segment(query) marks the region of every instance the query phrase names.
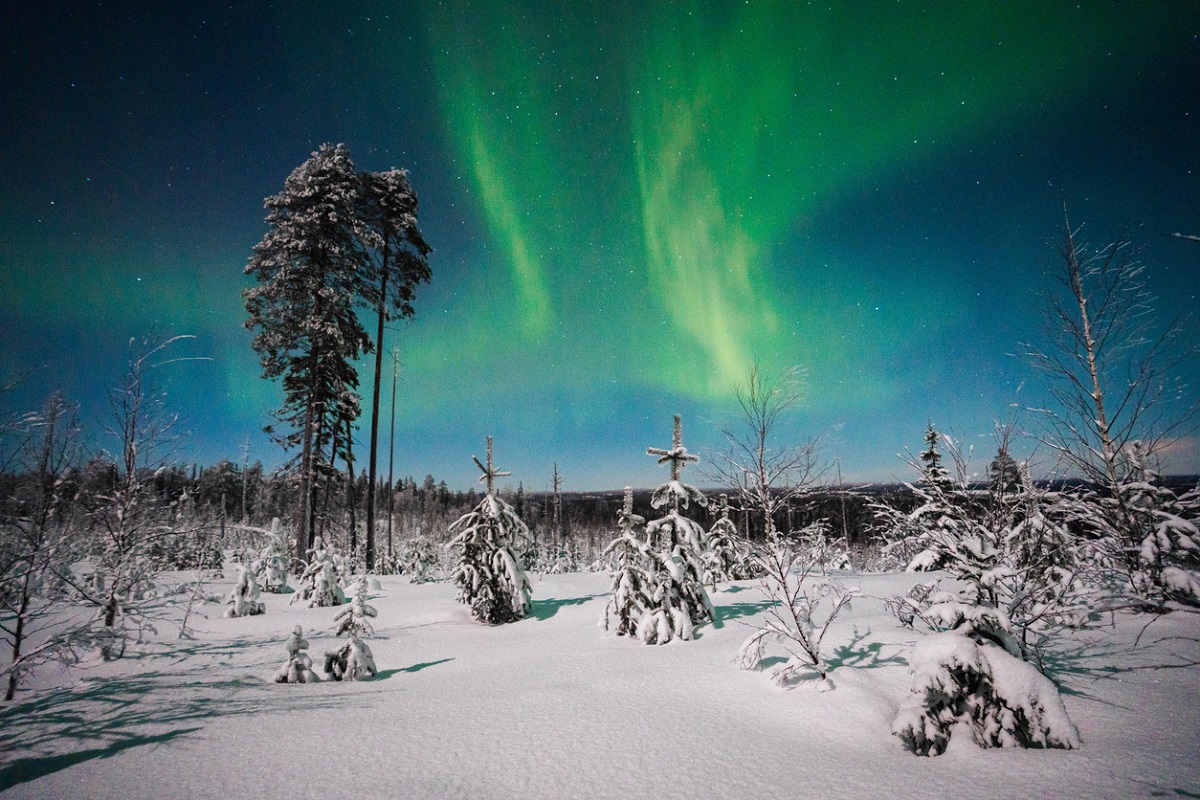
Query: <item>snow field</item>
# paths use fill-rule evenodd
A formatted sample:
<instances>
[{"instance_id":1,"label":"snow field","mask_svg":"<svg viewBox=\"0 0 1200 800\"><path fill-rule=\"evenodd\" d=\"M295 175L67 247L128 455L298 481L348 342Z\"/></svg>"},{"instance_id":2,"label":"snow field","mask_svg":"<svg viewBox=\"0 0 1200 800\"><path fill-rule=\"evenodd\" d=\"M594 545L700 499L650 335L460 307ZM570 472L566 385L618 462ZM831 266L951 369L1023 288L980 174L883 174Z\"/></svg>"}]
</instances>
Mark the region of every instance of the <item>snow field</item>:
<instances>
[{"instance_id":1,"label":"snow field","mask_svg":"<svg viewBox=\"0 0 1200 800\"><path fill-rule=\"evenodd\" d=\"M596 626L611 580L604 573L531 576L534 601L529 619L493 628L474 622L450 583L410 584L402 577L382 577L369 602L379 611L370 645L381 674L372 681L291 685L271 684L293 626L301 625L318 672L325 649L337 646L335 607L307 609L288 604L289 595L264 594L265 615L223 620L223 605L209 603L191 621L197 641L178 641L170 622L161 622L154 643L130 647L131 658L62 669L42 668L0 716L0 796L7 798L337 798L657 798L1097 798L1179 796L1200 792L1200 668L1152 668L1200 658L1200 616L1178 612L1151 623L1136 650L1131 644L1149 618L1118 615L1116 629L1071 636L1054 652L1066 706L1084 741L1081 750L981 750L957 736L944 756L922 759L905 752L889 726L909 687L908 655L920 633L903 629L878 598L903 592L919 579L911 575L841 576L865 593L834 623L822 649L833 664L834 691L820 693L810 684L780 690L762 673L740 671L731 663L765 601L754 582L740 582L712 594L718 623L698 627L696 640L652 646L605 634ZM226 595L236 571L205 588Z\"/></svg>"}]
</instances>

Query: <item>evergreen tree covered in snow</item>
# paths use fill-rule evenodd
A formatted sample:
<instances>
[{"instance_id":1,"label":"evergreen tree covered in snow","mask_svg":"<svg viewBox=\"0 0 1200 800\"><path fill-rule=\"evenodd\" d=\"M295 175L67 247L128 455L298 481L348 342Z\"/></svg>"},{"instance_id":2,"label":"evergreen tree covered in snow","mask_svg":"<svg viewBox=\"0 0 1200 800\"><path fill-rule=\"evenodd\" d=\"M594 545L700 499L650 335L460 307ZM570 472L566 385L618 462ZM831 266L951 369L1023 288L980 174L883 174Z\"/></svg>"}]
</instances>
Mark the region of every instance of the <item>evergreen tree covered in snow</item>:
<instances>
[{"instance_id":1,"label":"evergreen tree covered in snow","mask_svg":"<svg viewBox=\"0 0 1200 800\"><path fill-rule=\"evenodd\" d=\"M431 572L438 567L439 557L437 546L425 536L417 536L403 542L399 550L399 563L404 573L409 575L410 583L422 583L433 580Z\"/></svg>"},{"instance_id":2,"label":"evergreen tree covered in snow","mask_svg":"<svg viewBox=\"0 0 1200 800\"><path fill-rule=\"evenodd\" d=\"M278 683L310 683L319 682L320 678L313 672L310 658L305 651L310 644L303 638L302 629L298 624L294 629L286 644L288 659L275 673L273 680Z\"/></svg>"},{"instance_id":3,"label":"evergreen tree covered in snow","mask_svg":"<svg viewBox=\"0 0 1200 800\"><path fill-rule=\"evenodd\" d=\"M229 607L223 615L227 618L232 618L263 614L265 610L264 604L259 601L260 589L253 572L247 565L238 565L239 573L238 578L230 592L228 602Z\"/></svg>"},{"instance_id":4,"label":"evergreen tree covered in snow","mask_svg":"<svg viewBox=\"0 0 1200 800\"><path fill-rule=\"evenodd\" d=\"M607 559L617 559L612 581L612 595L601 616L600 625L604 630L620 635L637 636L637 626L650 605L652 592L652 578L647 568L651 560L651 554L645 542L637 533L637 529L645 524L645 518L633 513L633 493L631 487L625 487L623 508L618 515L619 534L605 549L603 557Z\"/></svg>"},{"instance_id":5,"label":"evergreen tree covered in snow","mask_svg":"<svg viewBox=\"0 0 1200 800\"><path fill-rule=\"evenodd\" d=\"M966 602L999 611L1016 634L1024 657L1037 662L1048 638L1066 627L1074 627L1087 621L1097 597L1086 566L1078 556L1079 546L1070 532L1072 507L1061 497L1038 490L1026 471L1016 492L998 485L986 492L969 492L939 479L938 460L922 458L922 480L911 487L919 506L908 514L883 505L876 508L894 532L893 541L911 549L914 543L921 549L910 561L909 570L941 569L965 584L963 591ZM904 607L905 614L922 614L921 604L895 597L894 604Z\"/></svg>"},{"instance_id":6,"label":"evergreen tree covered in snow","mask_svg":"<svg viewBox=\"0 0 1200 800\"><path fill-rule=\"evenodd\" d=\"M730 518L729 511L728 496L722 493L719 498L719 515L709 532L707 538L707 547L703 555L704 572L703 583L715 590L717 583L749 577L745 565L747 561L747 554L741 545L737 533L736 526Z\"/></svg>"},{"instance_id":7,"label":"evergreen tree covered in snow","mask_svg":"<svg viewBox=\"0 0 1200 800\"><path fill-rule=\"evenodd\" d=\"M335 680L360 680L377 675L377 669L370 649L360 638L373 636L374 631L369 619L377 615L376 609L367 603L368 581L365 576L359 579L352 603L337 614L335 618L338 636L345 635L346 639L340 647L325 653L324 671Z\"/></svg>"},{"instance_id":8,"label":"evergreen tree covered in snow","mask_svg":"<svg viewBox=\"0 0 1200 800\"><path fill-rule=\"evenodd\" d=\"M283 544L273 527L268 542L259 553L258 557L251 563L251 568L261 589L274 593L282 593L290 590L287 585L287 560ZM277 518L274 523L279 523Z\"/></svg>"},{"instance_id":9,"label":"evergreen tree covered in snow","mask_svg":"<svg viewBox=\"0 0 1200 800\"><path fill-rule=\"evenodd\" d=\"M1092 501L1101 511L1091 516L1089 528L1099 532L1100 549L1107 554L1121 553L1125 557L1111 559L1116 565L1124 565L1128 582L1136 596L1160 605L1171 600L1196 607L1200 603L1200 486L1180 496L1158 483L1158 477L1147 462L1147 455L1141 442L1135 441L1130 446L1126 459L1124 479L1118 488L1118 497Z\"/></svg>"},{"instance_id":10,"label":"evergreen tree covered in snow","mask_svg":"<svg viewBox=\"0 0 1200 800\"><path fill-rule=\"evenodd\" d=\"M705 496L695 488L682 482L681 475L686 464L699 461L699 457L688 453L682 441L680 416L675 415L673 445L670 450L647 448L647 455L658 456L659 464L670 463L670 480L654 491L651 503L655 509L670 505L670 513L647 524L646 535L651 564L651 585L650 604L638 624L638 635L645 644L662 644L675 639L692 639L694 624L713 619L713 610L702 580L705 545L705 535L700 525L678 513L681 505L686 508L690 500L702 506L708 504Z\"/></svg>"},{"instance_id":11,"label":"evergreen tree covered in snow","mask_svg":"<svg viewBox=\"0 0 1200 800\"><path fill-rule=\"evenodd\" d=\"M966 731L980 747L1075 748L1081 744L1078 732L1068 716L1056 686L1022 658L1006 617L995 609L960 603L945 595L927 610L926 617L945 629L918 640L909 663L913 678L910 698L902 705L892 730L917 755L939 755L945 751L953 732Z\"/></svg>"},{"instance_id":12,"label":"evergreen tree covered in snow","mask_svg":"<svg viewBox=\"0 0 1200 800\"><path fill-rule=\"evenodd\" d=\"M475 619L490 624L498 624L516 621L527 616L531 603L531 588L523 567L521 549L530 537L528 529L512 507L495 494L494 479L511 473L496 471L492 461L492 438L488 436L486 465L473 458L483 473L479 481L486 483L487 491L479 505L450 526L453 539L445 546L459 551L459 560L454 572L454 581L458 589L458 601L469 606Z\"/></svg>"},{"instance_id":13,"label":"evergreen tree covered in snow","mask_svg":"<svg viewBox=\"0 0 1200 800\"><path fill-rule=\"evenodd\" d=\"M332 547L326 548L320 536L315 540L313 549L309 551L309 560L299 580L299 589L291 599L292 603L306 603L308 607L338 606L346 601L340 583L339 564L340 560Z\"/></svg>"},{"instance_id":14,"label":"evergreen tree covered in snow","mask_svg":"<svg viewBox=\"0 0 1200 800\"><path fill-rule=\"evenodd\" d=\"M375 634L369 619L377 616L377 610L368 603L368 579L364 576L357 580L355 594L350 604L337 613L334 619L337 624L336 635L340 636L348 634L371 637Z\"/></svg>"},{"instance_id":15,"label":"evergreen tree covered in snow","mask_svg":"<svg viewBox=\"0 0 1200 800\"><path fill-rule=\"evenodd\" d=\"M942 454L937 446L941 436L930 421L925 436L926 449L920 454L919 458L922 469L922 480L930 486L940 487L945 492L953 491L957 486L952 476L942 463Z\"/></svg>"}]
</instances>

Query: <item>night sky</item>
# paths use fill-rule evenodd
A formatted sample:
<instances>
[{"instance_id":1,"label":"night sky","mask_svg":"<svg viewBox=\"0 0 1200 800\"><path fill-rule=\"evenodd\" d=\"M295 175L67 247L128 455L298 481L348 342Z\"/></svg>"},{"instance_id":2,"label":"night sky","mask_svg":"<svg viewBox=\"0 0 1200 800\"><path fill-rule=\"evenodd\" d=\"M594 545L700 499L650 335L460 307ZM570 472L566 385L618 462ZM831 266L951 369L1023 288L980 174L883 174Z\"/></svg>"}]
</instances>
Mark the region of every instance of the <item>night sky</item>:
<instances>
[{"instance_id":1,"label":"night sky","mask_svg":"<svg viewBox=\"0 0 1200 800\"><path fill-rule=\"evenodd\" d=\"M569 490L655 484L663 477L644 448L670 446L672 414L682 413L686 446L703 455L732 411L731 388L757 356L768 369L798 364L807 370L805 399L784 437L821 437L826 457L848 482L910 477L897 452L919 449L927 419L976 445L976 470L993 455L992 422L1042 402L1045 392L1017 352L1043 328L1036 293L1047 285L1061 226L1060 194L1093 244L1131 229L1164 319L1196 309L1200 245L1165 234L1200 232L1200 11L1194 0L1175 3L648 3L608 3L8 3L3 11L0 83L0 373L28 375L3 404L29 411L55 388L81 402L99 441L105 389L120 380L130 338L155 330L196 335L177 354L212 359L164 366L169 401L192 433L181 456L188 461L240 460L243 443L270 468L285 457L261 432L281 392L263 379L244 327L243 266L265 231L263 202L323 142L345 142L360 169L409 168L434 279L420 288L415 318L392 329L403 366L397 398L396 473L472 486L487 434L496 436L496 462L531 490L546 488L555 461ZM1173 453L1173 471L1200 471L1195 437ZM369 408L370 357L359 368Z\"/></svg>"}]
</instances>

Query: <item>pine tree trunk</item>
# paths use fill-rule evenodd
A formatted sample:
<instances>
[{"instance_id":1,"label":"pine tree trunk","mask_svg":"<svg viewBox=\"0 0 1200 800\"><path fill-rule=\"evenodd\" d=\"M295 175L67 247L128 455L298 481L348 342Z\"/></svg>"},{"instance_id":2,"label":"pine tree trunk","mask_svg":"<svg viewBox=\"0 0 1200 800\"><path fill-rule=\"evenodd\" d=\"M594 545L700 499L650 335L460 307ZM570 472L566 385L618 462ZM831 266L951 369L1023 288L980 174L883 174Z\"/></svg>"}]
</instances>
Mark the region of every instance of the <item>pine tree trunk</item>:
<instances>
[{"instance_id":1,"label":"pine tree trunk","mask_svg":"<svg viewBox=\"0 0 1200 800\"><path fill-rule=\"evenodd\" d=\"M347 438L346 447L347 504L349 519L349 533L350 563L354 565L357 555L357 541L356 508L354 464L352 450L352 426L350 420L346 418L346 434Z\"/></svg>"},{"instance_id":2,"label":"pine tree trunk","mask_svg":"<svg viewBox=\"0 0 1200 800\"><path fill-rule=\"evenodd\" d=\"M368 489L366 515L366 567L368 571L373 570L375 559L375 489L377 469L378 419L381 389L381 377L386 307L386 295L389 266L389 248L385 239L382 255L382 264L379 301L377 311L378 318L377 325L375 369L373 384L371 424L369 446Z\"/></svg>"}]
</instances>

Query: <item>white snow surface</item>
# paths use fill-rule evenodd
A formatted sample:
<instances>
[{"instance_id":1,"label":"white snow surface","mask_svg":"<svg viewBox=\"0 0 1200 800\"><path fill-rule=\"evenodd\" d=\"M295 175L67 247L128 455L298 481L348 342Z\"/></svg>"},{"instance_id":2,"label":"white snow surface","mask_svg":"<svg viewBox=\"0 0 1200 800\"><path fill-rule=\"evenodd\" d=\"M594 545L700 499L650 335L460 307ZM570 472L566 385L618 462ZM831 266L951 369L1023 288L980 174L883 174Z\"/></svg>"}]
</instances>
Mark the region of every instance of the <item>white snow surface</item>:
<instances>
[{"instance_id":1,"label":"white snow surface","mask_svg":"<svg viewBox=\"0 0 1200 800\"><path fill-rule=\"evenodd\" d=\"M889 730L909 690L911 645L925 634L902 628L881 599L906 592L919 576L841 574L838 579L864 593L832 626L822 648L832 661L834 690L822 692L811 682L780 690L765 672L742 672L732 661L765 604L754 581L725 585L711 595L718 622L696 627L696 639L654 646L600 632L595 624L610 591L606 573L531 576L534 600L528 619L494 628L475 622L450 583L410 584L405 577L382 577L370 600L382 621L370 643L380 673L372 681L273 684L292 627L300 624L315 653L337 645L333 607L307 609L288 604L289 595L264 594L265 615L223 620L221 604L205 604L189 622L198 639L179 641L169 621L160 621L153 642L132 645L121 661L41 668L26 679L14 702L0 706L0 798L191 799L252 796L259 800L315 798L519 798L523 800L677 798L1125 798L1200 795L1200 666L1166 666L1200 660L1200 615L1175 612L1159 619L1117 614L1115 628L1069 636L1052 653L1066 708L1083 740L1079 750L983 750L954 738L946 755L914 757ZM205 585L209 591L228 590L233 578Z\"/></svg>"}]
</instances>

